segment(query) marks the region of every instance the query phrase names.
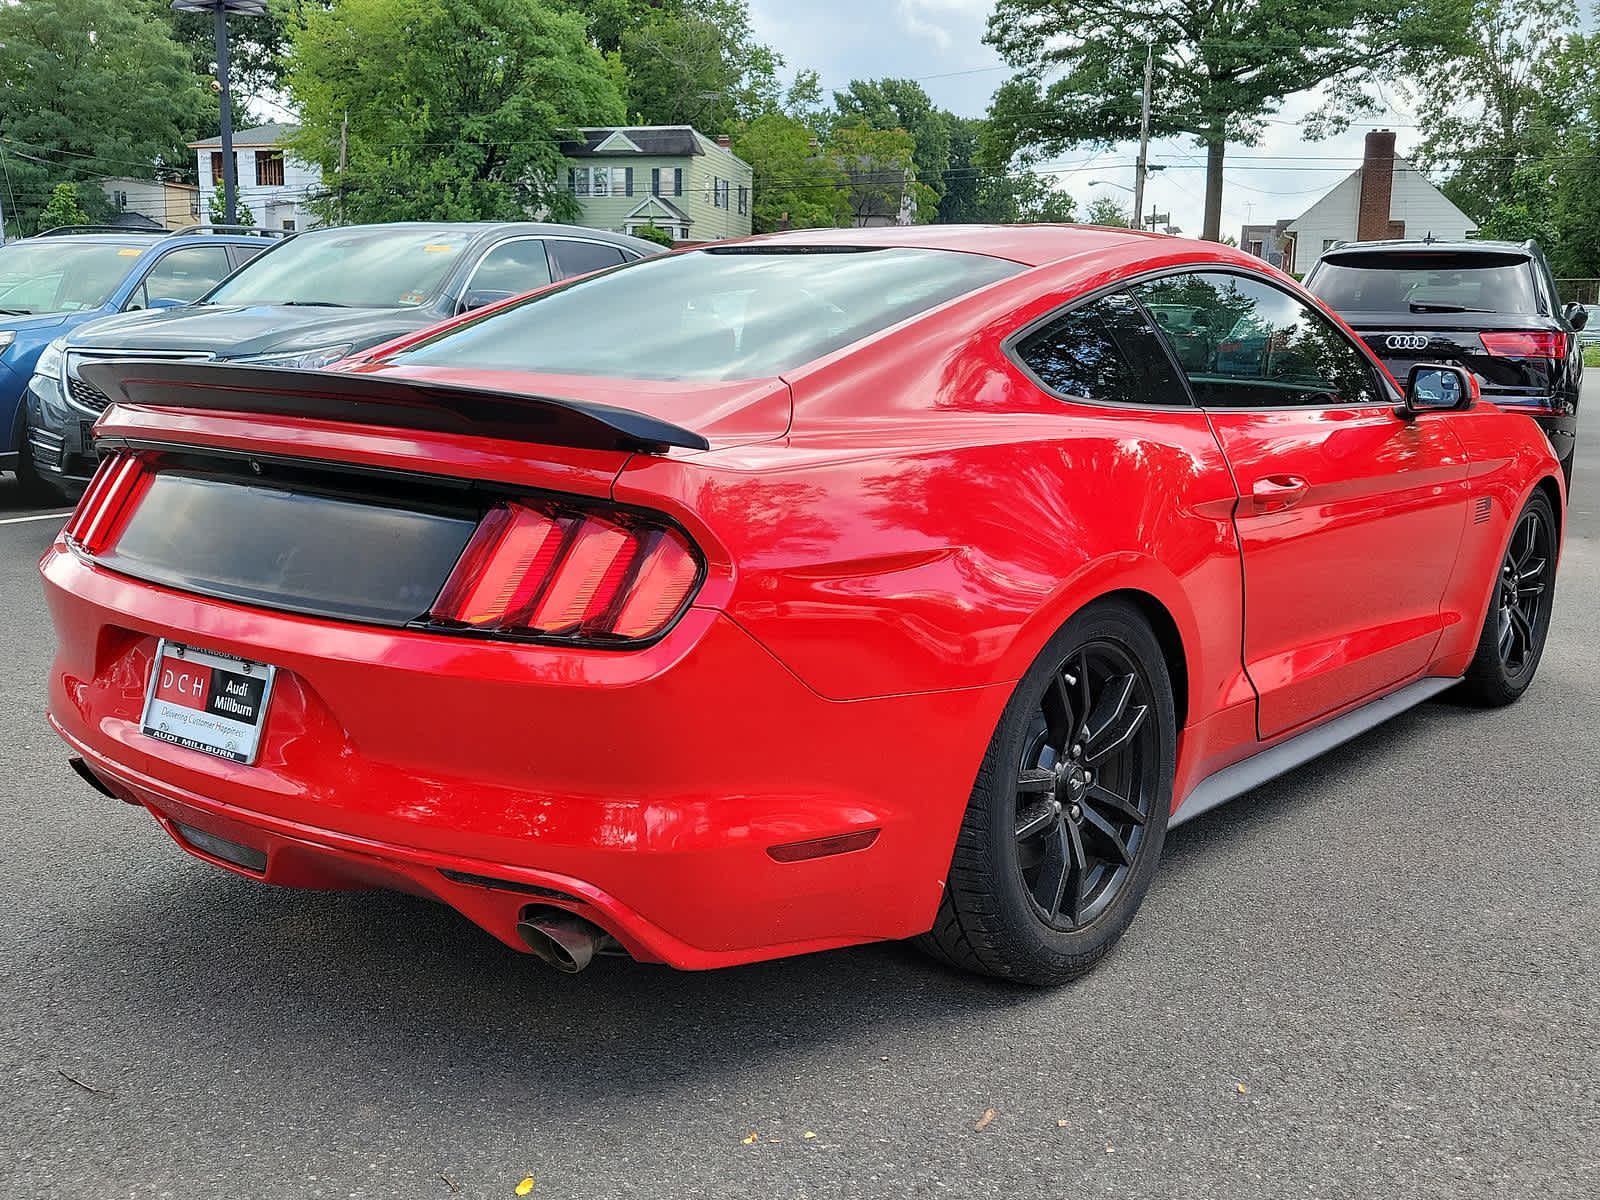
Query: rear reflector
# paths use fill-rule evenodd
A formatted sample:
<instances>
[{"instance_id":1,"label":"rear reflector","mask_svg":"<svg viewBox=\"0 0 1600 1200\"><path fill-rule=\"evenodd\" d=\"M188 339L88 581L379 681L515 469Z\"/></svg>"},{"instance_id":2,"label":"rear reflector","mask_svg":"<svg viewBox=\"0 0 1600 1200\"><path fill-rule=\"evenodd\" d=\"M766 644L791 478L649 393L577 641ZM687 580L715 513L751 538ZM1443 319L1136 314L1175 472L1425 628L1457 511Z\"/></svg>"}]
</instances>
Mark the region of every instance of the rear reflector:
<instances>
[{"instance_id":1,"label":"rear reflector","mask_svg":"<svg viewBox=\"0 0 1600 1200\"><path fill-rule=\"evenodd\" d=\"M665 632L690 600L699 578L699 564L687 540L678 530L631 513L593 510L544 501L500 503L487 514L461 556L427 617L434 627L509 637L599 645L644 642Z\"/></svg>"},{"instance_id":2,"label":"rear reflector","mask_svg":"<svg viewBox=\"0 0 1600 1200\"><path fill-rule=\"evenodd\" d=\"M112 545L149 485L151 477L145 458L139 454L119 453L102 462L63 532L68 541L90 555L99 554Z\"/></svg>"},{"instance_id":3,"label":"rear reflector","mask_svg":"<svg viewBox=\"0 0 1600 1200\"><path fill-rule=\"evenodd\" d=\"M780 863L790 863L810 860L867 849L875 843L881 831L878 827L850 833L772 846L767 849L768 856Z\"/></svg>"},{"instance_id":4,"label":"rear reflector","mask_svg":"<svg viewBox=\"0 0 1600 1200\"><path fill-rule=\"evenodd\" d=\"M1539 357L1553 359L1565 358L1569 347L1568 334L1559 331L1547 332L1486 332L1479 335L1486 352L1495 357Z\"/></svg>"}]
</instances>

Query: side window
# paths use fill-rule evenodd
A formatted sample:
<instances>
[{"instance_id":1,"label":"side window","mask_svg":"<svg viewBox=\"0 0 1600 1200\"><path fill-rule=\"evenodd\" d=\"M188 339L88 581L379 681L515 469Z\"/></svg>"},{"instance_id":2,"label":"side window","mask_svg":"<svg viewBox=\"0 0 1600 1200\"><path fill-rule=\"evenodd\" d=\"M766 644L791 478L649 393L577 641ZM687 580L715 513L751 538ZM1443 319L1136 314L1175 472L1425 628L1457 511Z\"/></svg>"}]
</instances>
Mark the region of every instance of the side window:
<instances>
[{"instance_id":1,"label":"side window","mask_svg":"<svg viewBox=\"0 0 1600 1200\"><path fill-rule=\"evenodd\" d=\"M1125 294L1116 294L1064 313L1028 335L1016 346L1016 354L1047 390L1059 395L1084 398L1096 402L1189 406L1190 400L1156 335L1135 302Z\"/></svg>"},{"instance_id":2,"label":"side window","mask_svg":"<svg viewBox=\"0 0 1600 1200\"><path fill-rule=\"evenodd\" d=\"M174 300L186 303L199 298L232 271L225 246L207 245L176 249L162 256L150 269L128 302L128 308L148 308L153 301Z\"/></svg>"},{"instance_id":3,"label":"side window","mask_svg":"<svg viewBox=\"0 0 1600 1200\"><path fill-rule=\"evenodd\" d=\"M535 289L553 281L542 240L524 238L501 243L494 247L484 256L467 285L466 291L502 293L507 297Z\"/></svg>"},{"instance_id":4,"label":"side window","mask_svg":"<svg viewBox=\"0 0 1600 1200\"><path fill-rule=\"evenodd\" d=\"M252 245L234 244L229 247L229 253L235 270L251 260L267 248L269 244L264 239L261 245Z\"/></svg>"},{"instance_id":5,"label":"side window","mask_svg":"<svg viewBox=\"0 0 1600 1200\"><path fill-rule=\"evenodd\" d=\"M626 260L619 247L599 243L553 239L548 242L552 271L558 280L617 265Z\"/></svg>"},{"instance_id":6,"label":"side window","mask_svg":"<svg viewBox=\"0 0 1600 1200\"><path fill-rule=\"evenodd\" d=\"M1285 291L1247 277L1207 272L1168 277L1139 285L1132 289L1150 312L1184 370L1199 404L1209 407L1256 408L1380 403L1369 360L1323 316Z\"/></svg>"}]
</instances>

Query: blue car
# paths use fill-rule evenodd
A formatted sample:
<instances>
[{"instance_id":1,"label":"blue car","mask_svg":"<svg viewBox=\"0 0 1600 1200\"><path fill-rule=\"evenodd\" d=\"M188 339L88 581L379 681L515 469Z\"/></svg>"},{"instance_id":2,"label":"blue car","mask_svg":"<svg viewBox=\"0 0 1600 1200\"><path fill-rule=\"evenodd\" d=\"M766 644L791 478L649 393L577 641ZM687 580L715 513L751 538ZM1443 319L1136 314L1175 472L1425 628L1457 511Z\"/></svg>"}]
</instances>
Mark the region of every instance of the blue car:
<instances>
[{"instance_id":1,"label":"blue car","mask_svg":"<svg viewBox=\"0 0 1600 1200\"><path fill-rule=\"evenodd\" d=\"M88 321L116 313L184 304L197 298L272 243L261 233L227 233L200 227L168 234L101 227L69 227L0 245L0 471L15 471L25 489L33 490L38 481L32 470L24 418L26 389L40 355L52 340Z\"/></svg>"}]
</instances>

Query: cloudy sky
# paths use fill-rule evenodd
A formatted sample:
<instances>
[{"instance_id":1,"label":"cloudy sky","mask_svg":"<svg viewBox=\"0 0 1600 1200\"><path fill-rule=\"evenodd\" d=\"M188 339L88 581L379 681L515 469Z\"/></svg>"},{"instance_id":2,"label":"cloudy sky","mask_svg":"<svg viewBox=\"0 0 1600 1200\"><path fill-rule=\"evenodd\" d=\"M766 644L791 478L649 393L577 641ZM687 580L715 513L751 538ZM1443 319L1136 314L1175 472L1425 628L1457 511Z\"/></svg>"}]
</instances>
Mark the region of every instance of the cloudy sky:
<instances>
[{"instance_id":1,"label":"cloudy sky","mask_svg":"<svg viewBox=\"0 0 1600 1200\"><path fill-rule=\"evenodd\" d=\"M1006 73L997 55L981 41L993 0L749 0L757 36L785 54L789 68L810 67L819 70L825 88L844 88L852 78L895 76L919 79L936 103L964 116L981 116ZM1397 131L1399 152L1404 155L1417 139L1413 120L1401 97L1390 97L1385 117L1321 142L1305 141L1297 120L1316 105L1315 94L1292 98L1256 147L1230 146L1223 202L1223 229L1237 237L1240 224L1297 216L1359 164L1365 130L1379 123ZM1187 138L1152 143L1151 162L1168 168L1150 178L1145 211L1152 203L1186 234L1199 236L1204 198L1204 153ZM1078 199L1080 212L1092 196L1107 195L1128 202L1128 192L1091 180L1105 180L1131 189L1136 143L1101 152L1073 150L1044 165L1055 169L1057 184Z\"/></svg>"}]
</instances>

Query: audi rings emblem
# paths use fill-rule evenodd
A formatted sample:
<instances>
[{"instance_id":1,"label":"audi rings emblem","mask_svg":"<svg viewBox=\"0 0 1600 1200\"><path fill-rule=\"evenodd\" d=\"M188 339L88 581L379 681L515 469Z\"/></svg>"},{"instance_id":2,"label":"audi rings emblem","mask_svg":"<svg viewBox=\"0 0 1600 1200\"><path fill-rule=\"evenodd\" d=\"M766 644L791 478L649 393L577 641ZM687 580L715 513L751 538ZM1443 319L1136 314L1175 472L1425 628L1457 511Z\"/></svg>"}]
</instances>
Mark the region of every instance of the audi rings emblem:
<instances>
[{"instance_id":1,"label":"audi rings emblem","mask_svg":"<svg viewBox=\"0 0 1600 1200\"><path fill-rule=\"evenodd\" d=\"M1418 334L1408 335L1394 334L1387 337L1385 341L1385 347L1390 350L1426 350L1430 344L1430 340L1427 336Z\"/></svg>"}]
</instances>

